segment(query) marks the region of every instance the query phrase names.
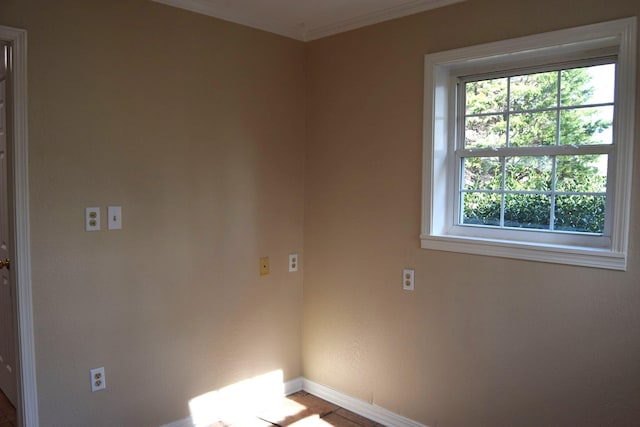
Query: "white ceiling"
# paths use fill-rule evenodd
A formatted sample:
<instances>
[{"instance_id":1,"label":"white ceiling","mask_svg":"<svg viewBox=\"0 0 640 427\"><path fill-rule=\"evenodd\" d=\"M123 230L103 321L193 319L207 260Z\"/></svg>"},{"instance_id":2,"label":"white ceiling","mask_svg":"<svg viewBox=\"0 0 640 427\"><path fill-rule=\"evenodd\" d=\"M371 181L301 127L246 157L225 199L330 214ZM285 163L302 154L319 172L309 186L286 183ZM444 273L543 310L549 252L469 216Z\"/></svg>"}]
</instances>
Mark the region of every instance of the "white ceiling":
<instances>
[{"instance_id":1,"label":"white ceiling","mask_svg":"<svg viewBox=\"0 0 640 427\"><path fill-rule=\"evenodd\" d=\"M181 8L300 40L308 41L372 24L433 9L465 0L152 0L157 2Z\"/></svg>"}]
</instances>

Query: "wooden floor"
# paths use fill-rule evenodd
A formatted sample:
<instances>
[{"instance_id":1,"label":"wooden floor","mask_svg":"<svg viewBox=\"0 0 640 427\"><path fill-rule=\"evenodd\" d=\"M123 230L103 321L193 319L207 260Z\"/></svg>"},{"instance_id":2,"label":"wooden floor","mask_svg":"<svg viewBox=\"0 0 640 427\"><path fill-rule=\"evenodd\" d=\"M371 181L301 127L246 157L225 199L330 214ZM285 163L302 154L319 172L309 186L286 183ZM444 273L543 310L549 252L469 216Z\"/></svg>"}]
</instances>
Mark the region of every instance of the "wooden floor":
<instances>
[{"instance_id":1,"label":"wooden floor","mask_svg":"<svg viewBox=\"0 0 640 427\"><path fill-rule=\"evenodd\" d=\"M281 403L258 414L248 416L235 420L227 420L214 424L210 427L330 427L385 427L380 424L360 416L340 407L303 391L288 396L281 401ZM16 427L16 410L4 394L0 390L0 427Z\"/></svg>"},{"instance_id":2,"label":"wooden floor","mask_svg":"<svg viewBox=\"0 0 640 427\"><path fill-rule=\"evenodd\" d=\"M338 406L305 392L301 391L288 396L281 403L258 414L244 417L238 420L226 420L212 425L209 427L280 427L385 427L380 424L360 416Z\"/></svg>"},{"instance_id":3,"label":"wooden floor","mask_svg":"<svg viewBox=\"0 0 640 427\"><path fill-rule=\"evenodd\" d=\"M15 408L4 394L0 390L0 427L14 427L17 425L16 420L16 410Z\"/></svg>"}]
</instances>

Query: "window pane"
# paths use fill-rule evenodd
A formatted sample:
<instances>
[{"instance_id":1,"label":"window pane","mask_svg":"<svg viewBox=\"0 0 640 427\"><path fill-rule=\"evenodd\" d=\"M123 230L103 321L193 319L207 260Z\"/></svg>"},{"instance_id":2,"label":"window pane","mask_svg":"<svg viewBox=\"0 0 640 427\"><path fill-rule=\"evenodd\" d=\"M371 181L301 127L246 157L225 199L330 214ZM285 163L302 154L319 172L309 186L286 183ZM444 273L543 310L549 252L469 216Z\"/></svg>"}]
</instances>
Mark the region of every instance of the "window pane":
<instances>
[{"instance_id":1,"label":"window pane","mask_svg":"<svg viewBox=\"0 0 640 427\"><path fill-rule=\"evenodd\" d=\"M534 229L548 229L550 224L550 196L541 194L505 194L505 204L504 223L505 227L531 228Z\"/></svg>"},{"instance_id":2,"label":"window pane","mask_svg":"<svg viewBox=\"0 0 640 427\"><path fill-rule=\"evenodd\" d=\"M556 111L544 111L532 113L519 113L510 115L509 124L509 146L534 146L555 145L556 137Z\"/></svg>"},{"instance_id":3,"label":"window pane","mask_svg":"<svg viewBox=\"0 0 640 427\"><path fill-rule=\"evenodd\" d=\"M613 105L604 107L585 108L562 110L560 114L560 145L581 145L604 144L612 144Z\"/></svg>"},{"instance_id":4,"label":"window pane","mask_svg":"<svg viewBox=\"0 0 640 427\"><path fill-rule=\"evenodd\" d=\"M514 147L541 149L558 144L580 146L613 143L612 126L613 122L616 64L605 64L562 70L521 74L516 76L464 82L464 111L464 149L494 149L490 157L464 157L460 164L460 223L501 227L600 233L604 225L604 195L607 191L607 154L504 157L500 149ZM522 150L530 155L534 150Z\"/></svg>"},{"instance_id":5,"label":"window pane","mask_svg":"<svg viewBox=\"0 0 640 427\"><path fill-rule=\"evenodd\" d=\"M465 148L472 148L502 147L506 145L506 122L502 114L498 115L491 115L479 117L466 117L465 140Z\"/></svg>"},{"instance_id":6,"label":"window pane","mask_svg":"<svg viewBox=\"0 0 640 427\"><path fill-rule=\"evenodd\" d=\"M505 189L519 191L550 191L552 184L552 168L553 162L551 157L545 156L534 157L532 156L518 157L507 158L505 167L506 171L505 180Z\"/></svg>"},{"instance_id":7,"label":"window pane","mask_svg":"<svg viewBox=\"0 0 640 427\"><path fill-rule=\"evenodd\" d=\"M556 190L559 192L606 192L607 182L607 169L608 155L604 154L600 155L566 156L558 156L556 170L557 177L556 184Z\"/></svg>"},{"instance_id":8,"label":"window pane","mask_svg":"<svg viewBox=\"0 0 640 427\"><path fill-rule=\"evenodd\" d=\"M501 167L500 159L496 157L486 158L471 157L463 159L463 177L464 189L469 190L500 190L502 184Z\"/></svg>"},{"instance_id":9,"label":"window pane","mask_svg":"<svg viewBox=\"0 0 640 427\"><path fill-rule=\"evenodd\" d=\"M463 195L463 213L462 224L468 224L500 226L500 217L501 197L499 193L489 193L465 192Z\"/></svg>"},{"instance_id":10,"label":"window pane","mask_svg":"<svg viewBox=\"0 0 640 427\"><path fill-rule=\"evenodd\" d=\"M485 80L473 82L469 82L465 84L466 96L466 115L496 112L502 112L506 110L507 102L507 78L500 78L498 79Z\"/></svg>"},{"instance_id":11,"label":"window pane","mask_svg":"<svg viewBox=\"0 0 640 427\"><path fill-rule=\"evenodd\" d=\"M529 110L553 107L557 106L558 72L554 71L550 72L522 75L510 78L510 110Z\"/></svg>"},{"instance_id":12,"label":"window pane","mask_svg":"<svg viewBox=\"0 0 640 427\"><path fill-rule=\"evenodd\" d=\"M602 233L604 228L605 210L605 196L579 195L556 195L555 212L555 222L554 226L556 230L580 232Z\"/></svg>"},{"instance_id":13,"label":"window pane","mask_svg":"<svg viewBox=\"0 0 640 427\"><path fill-rule=\"evenodd\" d=\"M561 104L564 106L574 106L603 103L614 103L615 81L615 64L606 64L602 65L565 70L561 71Z\"/></svg>"}]
</instances>

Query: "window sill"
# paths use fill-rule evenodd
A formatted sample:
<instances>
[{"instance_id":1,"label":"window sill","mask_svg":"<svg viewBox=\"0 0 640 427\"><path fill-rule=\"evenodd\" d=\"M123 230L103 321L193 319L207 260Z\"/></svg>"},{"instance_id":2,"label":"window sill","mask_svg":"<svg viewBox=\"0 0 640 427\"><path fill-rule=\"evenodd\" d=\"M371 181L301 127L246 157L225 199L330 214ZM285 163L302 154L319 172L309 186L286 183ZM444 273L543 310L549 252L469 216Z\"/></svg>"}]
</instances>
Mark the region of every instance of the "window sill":
<instances>
[{"instance_id":1,"label":"window sill","mask_svg":"<svg viewBox=\"0 0 640 427\"><path fill-rule=\"evenodd\" d=\"M608 249L599 249L593 248L507 241L482 238L474 238L448 235L444 236L421 235L421 248L427 249L499 257L551 263L572 265L626 271L626 254L612 251Z\"/></svg>"}]
</instances>

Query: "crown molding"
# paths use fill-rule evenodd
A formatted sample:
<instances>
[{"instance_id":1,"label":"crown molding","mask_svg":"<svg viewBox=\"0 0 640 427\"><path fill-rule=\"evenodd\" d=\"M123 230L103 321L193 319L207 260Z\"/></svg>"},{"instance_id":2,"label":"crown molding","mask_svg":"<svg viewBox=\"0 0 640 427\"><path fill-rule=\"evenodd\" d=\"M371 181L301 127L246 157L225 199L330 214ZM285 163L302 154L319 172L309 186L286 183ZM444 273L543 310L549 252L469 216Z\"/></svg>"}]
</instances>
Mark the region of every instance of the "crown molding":
<instances>
[{"instance_id":1,"label":"crown molding","mask_svg":"<svg viewBox=\"0 0 640 427\"><path fill-rule=\"evenodd\" d=\"M405 2L397 6L375 11L344 20L337 21L327 25L309 29L305 36L305 41L310 41L348 31L386 21L403 17L434 9L465 1L467 0L415 0L413 1Z\"/></svg>"},{"instance_id":2,"label":"crown molding","mask_svg":"<svg viewBox=\"0 0 640 427\"><path fill-rule=\"evenodd\" d=\"M219 7L211 1L203 0L152 0L152 1L179 8L246 26L280 35L305 42L305 31L301 28L287 28L275 22L262 18L258 20L253 16L246 14L232 13Z\"/></svg>"},{"instance_id":3,"label":"crown molding","mask_svg":"<svg viewBox=\"0 0 640 427\"><path fill-rule=\"evenodd\" d=\"M151 0L156 2L243 25L273 33L301 41L310 41L386 21L446 6L467 0L415 0L405 1L393 7L381 9L344 19L338 19L325 25L321 25L307 28L304 24L292 25L276 22L265 17L257 18L251 14L243 13L235 13L220 7L214 2L207 0Z\"/></svg>"}]
</instances>

